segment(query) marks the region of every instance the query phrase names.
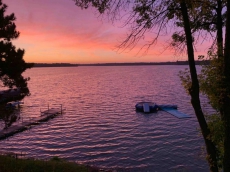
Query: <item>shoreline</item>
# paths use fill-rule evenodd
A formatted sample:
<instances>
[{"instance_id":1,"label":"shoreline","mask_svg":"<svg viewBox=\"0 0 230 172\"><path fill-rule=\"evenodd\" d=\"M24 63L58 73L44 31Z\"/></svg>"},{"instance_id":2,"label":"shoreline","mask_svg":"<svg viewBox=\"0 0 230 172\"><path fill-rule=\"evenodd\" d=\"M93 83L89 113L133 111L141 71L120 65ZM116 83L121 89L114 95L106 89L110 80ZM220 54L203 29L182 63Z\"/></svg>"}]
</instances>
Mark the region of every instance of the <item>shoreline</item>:
<instances>
[{"instance_id":1,"label":"shoreline","mask_svg":"<svg viewBox=\"0 0 230 172\"><path fill-rule=\"evenodd\" d=\"M25 171L30 170L31 172L35 171L41 171L41 167L45 171L49 171L48 166L52 166L54 172L56 171L60 172L60 166L62 167L61 171L64 170L73 171L69 169L71 165L72 169L77 170L79 172L117 172L117 170L116 170L101 168L97 166L93 166L88 164L80 163L69 161L66 160L55 156L52 158L48 160L37 159L28 157L26 157L26 154L20 153L19 154L11 152L0 152L0 165L1 169L7 170L8 168L9 172L12 170L12 164L15 166L13 167L15 172L20 172L21 170ZM30 167L30 166L34 166L32 171ZM11 161L10 162L12 163L5 163L7 162ZM15 171L16 167L18 169ZM34 169L36 169L38 170L34 170Z\"/></svg>"},{"instance_id":2,"label":"shoreline","mask_svg":"<svg viewBox=\"0 0 230 172\"><path fill-rule=\"evenodd\" d=\"M174 62L133 62L127 63L129 62L123 63L97 63L81 64L63 63L34 63L34 68L39 67L70 67L87 66L139 66L156 65L188 65L188 61L176 61ZM209 64L209 61L207 60L203 60L205 61L195 61L196 65L205 65Z\"/></svg>"}]
</instances>

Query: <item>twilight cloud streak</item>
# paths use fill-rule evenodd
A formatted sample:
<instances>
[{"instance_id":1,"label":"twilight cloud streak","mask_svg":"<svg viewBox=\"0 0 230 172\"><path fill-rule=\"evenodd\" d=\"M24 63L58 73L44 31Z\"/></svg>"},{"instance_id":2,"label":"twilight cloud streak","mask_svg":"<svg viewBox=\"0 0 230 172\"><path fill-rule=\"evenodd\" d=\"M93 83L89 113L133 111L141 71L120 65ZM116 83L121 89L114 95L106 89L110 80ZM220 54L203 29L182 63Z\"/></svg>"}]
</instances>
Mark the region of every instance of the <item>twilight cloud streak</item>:
<instances>
[{"instance_id":1,"label":"twilight cloud streak","mask_svg":"<svg viewBox=\"0 0 230 172\"><path fill-rule=\"evenodd\" d=\"M20 37L13 42L18 48L22 48L26 50L25 59L28 62L58 62L81 63L125 62L141 62L164 61L173 61L177 60L169 50L161 54L164 48L164 41L159 40L156 48L152 48L149 50L147 55L137 54L141 47L139 46L135 47L132 51L127 51L123 53L118 53L114 50L116 45L124 39L126 31L126 29L113 26L111 23L103 22L97 17L98 13L94 9L82 10L76 6L72 0L41 0L37 1L33 0L3 0L3 3L8 5L7 13L15 13L17 20L16 19L17 30L21 32Z\"/></svg>"}]
</instances>

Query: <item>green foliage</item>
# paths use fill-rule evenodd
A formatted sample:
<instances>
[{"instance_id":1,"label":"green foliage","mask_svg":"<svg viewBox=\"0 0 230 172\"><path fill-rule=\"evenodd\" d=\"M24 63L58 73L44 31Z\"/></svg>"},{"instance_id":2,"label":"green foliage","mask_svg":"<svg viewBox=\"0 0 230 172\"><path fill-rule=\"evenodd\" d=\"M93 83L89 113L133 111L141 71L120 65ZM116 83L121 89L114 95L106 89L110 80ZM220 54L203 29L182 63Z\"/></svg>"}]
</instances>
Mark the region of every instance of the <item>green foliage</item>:
<instances>
[{"instance_id":1,"label":"green foliage","mask_svg":"<svg viewBox=\"0 0 230 172\"><path fill-rule=\"evenodd\" d=\"M215 144L217 151L217 160L219 168L221 169L223 164L224 148L224 127L223 122L220 117L220 114L218 113L215 114L207 115L206 118L208 122L208 125L210 130L210 134L208 138L208 139L212 140Z\"/></svg>"},{"instance_id":2,"label":"green foliage","mask_svg":"<svg viewBox=\"0 0 230 172\"><path fill-rule=\"evenodd\" d=\"M217 152L217 160L219 168L221 169L223 164L224 146L223 142L224 138L224 126L220 116L220 94L222 91L220 85L222 81L222 75L221 77L222 67L221 69L222 60L218 59L216 55L214 54L212 50L211 49L208 53L210 58L210 63L208 66L207 64L202 66L202 68L201 72L199 76L200 89L202 93L208 97L210 105L216 110L216 114L209 114L205 116L208 126L210 133L208 137L215 145ZM184 71L179 71L179 76L184 87L188 94L192 84L189 69L185 69ZM203 56L199 58L201 61L204 57Z\"/></svg>"},{"instance_id":3,"label":"green foliage","mask_svg":"<svg viewBox=\"0 0 230 172\"><path fill-rule=\"evenodd\" d=\"M221 110L220 103L221 96L223 91L221 85L223 81L223 77L222 72L223 74L222 68L223 64L223 60L222 58L218 58L211 50L208 53L208 54L210 58L210 63L211 64L202 66L201 74L199 76L201 92L208 96L210 103L215 110L219 111Z\"/></svg>"},{"instance_id":4,"label":"green foliage","mask_svg":"<svg viewBox=\"0 0 230 172\"><path fill-rule=\"evenodd\" d=\"M210 105L216 110L216 114L210 114L206 116L208 126L210 130L210 132L209 139L213 141L215 144L217 151L217 159L219 168L221 169L223 164L224 148L224 126L223 121L221 118L221 106L222 108L221 102L223 90L221 84L222 86L223 80L223 58L218 57L214 50L210 49L208 52L208 56L210 60L210 61L209 65L203 65L202 68L201 73L199 76L200 84L200 88L201 92L207 96L209 100ZM201 59L204 59L204 56L202 56Z\"/></svg>"},{"instance_id":5,"label":"green foliage","mask_svg":"<svg viewBox=\"0 0 230 172\"><path fill-rule=\"evenodd\" d=\"M22 92L26 95L29 94L29 90L27 86L27 82L30 78L25 78L21 75L26 69L30 68L34 65L32 64L26 63L23 58L25 51L21 49L16 49L16 47L12 45L11 40L18 38L20 32L16 31L16 26L14 22L16 19L14 15L15 14L5 15L5 14L7 7L4 3L0 0L0 79L2 82L4 87L15 88L20 88Z\"/></svg>"},{"instance_id":6,"label":"green foliage","mask_svg":"<svg viewBox=\"0 0 230 172\"><path fill-rule=\"evenodd\" d=\"M19 119L19 113L16 112L16 109L12 108L6 108L5 104L1 104L0 107L0 120L4 121L5 127L4 125L4 129L7 129L9 127L15 122Z\"/></svg>"},{"instance_id":7,"label":"green foliage","mask_svg":"<svg viewBox=\"0 0 230 172\"><path fill-rule=\"evenodd\" d=\"M60 162L63 161L65 161L57 156L55 156L49 160L54 161Z\"/></svg>"},{"instance_id":8,"label":"green foliage","mask_svg":"<svg viewBox=\"0 0 230 172\"><path fill-rule=\"evenodd\" d=\"M189 90L191 89L192 85L191 77L190 76L190 72L188 68L187 68L183 71L179 71L178 77L179 76L182 83L182 85L185 89L188 94L189 94Z\"/></svg>"},{"instance_id":9,"label":"green foliage","mask_svg":"<svg viewBox=\"0 0 230 172\"><path fill-rule=\"evenodd\" d=\"M52 161L54 160L46 161L39 160L25 159L16 159L11 157L5 156L0 155L0 171L3 172L85 172L90 171L87 167L83 165L79 165L75 163L68 162L62 161Z\"/></svg>"}]
</instances>

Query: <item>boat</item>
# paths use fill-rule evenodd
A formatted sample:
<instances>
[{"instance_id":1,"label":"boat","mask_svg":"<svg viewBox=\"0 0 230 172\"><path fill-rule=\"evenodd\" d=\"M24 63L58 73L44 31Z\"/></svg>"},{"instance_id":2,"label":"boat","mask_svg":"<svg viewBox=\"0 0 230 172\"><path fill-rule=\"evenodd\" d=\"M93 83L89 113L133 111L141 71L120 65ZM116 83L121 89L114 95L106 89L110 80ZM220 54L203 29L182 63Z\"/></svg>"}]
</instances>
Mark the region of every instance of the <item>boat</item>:
<instances>
[{"instance_id":1,"label":"boat","mask_svg":"<svg viewBox=\"0 0 230 172\"><path fill-rule=\"evenodd\" d=\"M178 111L177 108L178 108L177 105L157 105L156 103L150 102L140 102L135 105L136 111L141 112L148 113L155 112L159 110L162 110L178 118L189 118L192 117L188 115Z\"/></svg>"},{"instance_id":2,"label":"boat","mask_svg":"<svg viewBox=\"0 0 230 172\"><path fill-rule=\"evenodd\" d=\"M140 102L135 105L136 111L141 112L148 113L152 112L156 112L158 109L158 105L157 107L156 103L152 102Z\"/></svg>"}]
</instances>

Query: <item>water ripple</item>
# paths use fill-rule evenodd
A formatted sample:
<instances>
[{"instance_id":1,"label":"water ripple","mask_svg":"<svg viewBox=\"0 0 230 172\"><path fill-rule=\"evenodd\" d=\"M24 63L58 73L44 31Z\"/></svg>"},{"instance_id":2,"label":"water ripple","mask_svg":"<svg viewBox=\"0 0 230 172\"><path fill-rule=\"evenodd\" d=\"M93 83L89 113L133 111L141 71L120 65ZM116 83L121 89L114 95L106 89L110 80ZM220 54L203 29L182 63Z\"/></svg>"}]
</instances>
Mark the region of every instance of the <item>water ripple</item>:
<instances>
[{"instance_id":1,"label":"water ripple","mask_svg":"<svg viewBox=\"0 0 230 172\"><path fill-rule=\"evenodd\" d=\"M204 144L202 139L197 129L198 125L192 108L190 104L190 99L182 87L177 75L179 70L183 70L183 66L134 66L130 67L87 67L65 68L34 68L24 74L31 77L29 84L31 95L25 99L25 104L21 111L21 116L25 119L40 116L40 108L46 108L52 104L62 104L66 110L64 114L22 133L20 133L6 140L1 141L0 148L5 151L26 152L29 157L34 157L43 159L47 159L56 156L80 163L86 163L92 165L96 165L105 168L115 168L121 171L208 171L208 167L206 162L202 155L201 148ZM161 111L150 114L144 114L136 112L134 106L138 101L153 101L159 104L178 104L179 110L192 116L190 119L178 119L168 113ZM205 109L209 110L209 106ZM0 123L0 127L4 124Z\"/></svg>"}]
</instances>

